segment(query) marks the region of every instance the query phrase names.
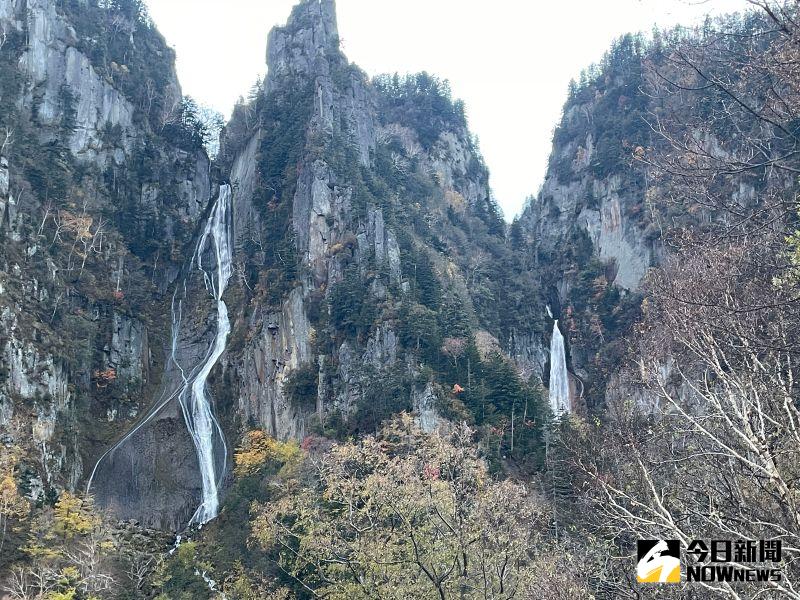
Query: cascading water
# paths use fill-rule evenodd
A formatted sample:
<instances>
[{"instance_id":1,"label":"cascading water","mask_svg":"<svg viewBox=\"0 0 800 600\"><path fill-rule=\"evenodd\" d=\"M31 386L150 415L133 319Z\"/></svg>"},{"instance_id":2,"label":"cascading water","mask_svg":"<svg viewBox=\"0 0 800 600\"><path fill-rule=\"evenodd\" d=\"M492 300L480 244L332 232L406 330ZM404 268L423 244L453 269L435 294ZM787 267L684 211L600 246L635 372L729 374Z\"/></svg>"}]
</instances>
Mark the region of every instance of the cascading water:
<instances>
[{"instance_id":1,"label":"cascading water","mask_svg":"<svg viewBox=\"0 0 800 600\"><path fill-rule=\"evenodd\" d=\"M87 493L91 490L92 482L102 461L127 441L158 414L171 401L177 397L188 430L196 451L201 479L201 501L188 525L203 525L217 516L219 505L219 489L227 464L227 448L221 428L213 412L207 386L208 376L224 350L230 329L227 307L222 298L232 272L232 250L233 244L231 210L231 190L229 185L222 185L194 252L186 277L173 295L170 361L174 364L180 375L180 384L173 392L164 395L139 423L112 447L105 452L97 462L89 479ZM215 302L217 327L213 341L199 362L187 368L179 362L178 349L184 305L187 295L187 279L198 271L202 274L205 287ZM213 257L213 265L204 265L203 258L208 255Z\"/></svg>"},{"instance_id":2,"label":"cascading water","mask_svg":"<svg viewBox=\"0 0 800 600\"><path fill-rule=\"evenodd\" d=\"M569 384L565 351L564 340L558 326L558 320L555 319L551 341L550 356L549 399L553 414L557 417L570 410L570 403Z\"/></svg>"},{"instance_id":3,"label":"cascading water","mask_svg":"<svg viewBox=\"0 0 800 600\"><path fill-rule=\"evenodd\" d=\"M180 370L184 382L178 396L186 424L196 449L201 474L202 500L189 524L203 524L217 516L219 501L218 490L222 473L217 473L215 457L215 437L219 439L223 453L223 470L228 455L220 426L213 413L206 383L211 370L223 352L231 328L226 305L222 298L232 271L232 226L230 211L230 186L223 185L199 241L191 264L202 272L206 288L215 299L217 312L217 330L214 340L200 365L187 377L176 356L176 350L181 314L182 300L178 301L177 319L173 304L173 339L171 359ZM215 261L215 273L209 273L203 265L203 254L212 242Z\"/></svg>"}]
</instances>

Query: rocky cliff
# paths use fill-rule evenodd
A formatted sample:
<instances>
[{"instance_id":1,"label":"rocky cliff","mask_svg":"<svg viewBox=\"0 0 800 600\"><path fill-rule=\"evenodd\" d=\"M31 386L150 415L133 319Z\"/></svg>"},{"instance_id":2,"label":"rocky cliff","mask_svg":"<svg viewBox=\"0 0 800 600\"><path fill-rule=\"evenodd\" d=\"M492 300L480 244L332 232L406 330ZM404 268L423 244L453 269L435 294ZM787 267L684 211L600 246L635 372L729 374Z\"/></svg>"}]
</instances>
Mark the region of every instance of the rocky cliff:
<instances>
[{"instance_id":1,"label":"rocky cliff","mask_svg":"<svg viewBox=\"0 0 800 600\"><path fill-rule=\"evenodd\" d=\"M123 5L103 8L93 3L3 0L0 4L2 107L0 114L2 181L0 188L0 293L2 372L0 379L0 423L6 448L19 446L26 450L22 486L31 499L42 502L83 485L98 455L149 408L161 384L169 326L170 288L181 270L183 248L188 244L211 196L210 164L198 138L182 119L184 107L172 64L173 55L150 22L138 13L125 11Z\"/></svg>"},{"instance_id":2,"label":"rocky cliff","mask_svg":"<svg viewBox=\"0 0 800 600\"><path fill-rule=\"evenodd\" d=\"M177 83L171 53L138 3L4 2L0 6L6 45L2 52L3 102L0 125L10 132L2 153L2 344L9 366L0 383L4 443L25 448L24 490L39 501L84 486L93 471L92 493L120 517L174 530L186 525L201 495L198 460L177 395L188 377L184 366L198 364L208 354L219 323L206 278L191 258L220 183L230 183L232 191L232 277L224 295L232 327L226 348L207 379L224 434L216 451L232 450L243 431L258 427L283 440L318 435L337 437L376 429L389 414L413 409L424 428L431 430L444 418L464 419L483 428L497 461L513 450L523 462L531 459L540 429L518 426L541 408L538 391L526 379L544 371L542 303L524 257L506 239L503 220L490 194L487 170L467 126L462 103L453 100L446 82L427 74L370 79L340 53L333 0L300 2L284 26L271 31L267 45L268 77L248 103L237 106L222 136L219 158L213 168L202 148L203 131ZM498 444L488 439L504 427L515 433ZM502 354L512 347L521 375ZM180 298L180 326L176 327L176 300Z\"/></svg>"},{"instance_id":3,"label":"rocky cliff","mask_svg":"<svg viewBox=\"0 0 800 600\"><path fill-rule=\"evenodd\" d=\"M707 94L719 96L695 106L673 82L681 78L685 57L669 54L685 33L679 30L655 33L649 42L640 35L625 35L614 44L600 64L585 71L580 81L572 84L560 123L556 126L545 182L510 228L509 237L523 251L547 301L561 321L566 335L577 408L602 409L607 393L618 396L620 391L606 388L628 350L629 333L640 314L642 287L649 269L665 264L673 247L668 236L697 235L725 214L706 199L693 196L693 186L685 181L679 187L669 175L680 174L681 141L670 140L671 133L664 130L664 122L681 123L698 138L684 143L703 147L714 161L737 160L746 163L739 139L722 143L727 137L724 109L717 115L715 106L725 106L725 92L711 85ZM758 204L758 177L744 169L724 191L745 213ZM792 185L779 170L768 174L768 179L787 189ZM732 18L725 27L744 28ZM510 353L524 360L524 354L510 347ZM763 134L756 128L748 134L755 138ZM737 90L744 95L755 93L749 90ZM756 105L766 101L755 97Z\"/></svg>"},{"instance_id":4,"label":"rocky cliff","mask_svg":"<svg viewBox=\"0 0 800 600\"><path fill-rule=\"evenodd\" d=\"M238 191L235 200L240 259L248 273L257 270L245 285L249 303L241 317L247 328L242 356L234 363L241 385L237 401L241 418L253 420L279 437L301 436L308 431L309 417L322 418L331 411L351 415L373 375L369 369L387 370L401 360L410 375L419 370L418 360L403 353L398 319L402 303L414 297L414 267L409 255L423 254L433 286L443 277L457 290L458 302L473 310L461 275L430 247L438 222L451 214L476 220L477 211L497 214L489 196L486 172L460 117L441 123L425 147L412 123L403 123L406 112L399 107L400 83L390 91L391 82L371 82L340 54L333 2L303 2L294 11L286 26L272 31L268 44L268 76L260 97L247 109L260 115L260 126L240 134L239 151L231 152L232 139L223 144L232 155L231 182ZM285 392L287 377L301 368L315 371L317 398L298 398L294 406ZM346 287L364 314L336 318L337 307L323 306ZM439 94L438 82L426 75L424 93ZM289 281L285 263L296 259L297 270ZM450 99L440 96L445 111L454 110ZM416 393L409 389L406 402L426 388L424 381ZM284 288L281 294L274 289L276 281ZM446 242L437 238L440 252ZM289 247L281 255L280 242ZM274 239L276 227L283 240ZM259 298L259 290L270 299ZM260 233L265 227L272 235Z\"/></svg>"},{"instance_id":5,"label":"rocky cliff","mask_svg":"<svg viewBox=\"0 0 800 600\"><path fill-rule=\"evenodd\" d=\"M654 187L643 161L645 151L656 143L649 122L660 101L646 91L645 63L658 59L656 48L648 48L641 37L629 35L618 40L600 65L585 73L580 83L573 84L554 138L545 183L512 226L512 234L521 238L536 271L540 276L549 303L561 318L569 344L572 371L577 392L576 407L602 405L606 382L625 350L624 337L637 317L639 301L638 291L648 270L664 259L659 210L653 205Z\"/></svg>"}]
</instances>

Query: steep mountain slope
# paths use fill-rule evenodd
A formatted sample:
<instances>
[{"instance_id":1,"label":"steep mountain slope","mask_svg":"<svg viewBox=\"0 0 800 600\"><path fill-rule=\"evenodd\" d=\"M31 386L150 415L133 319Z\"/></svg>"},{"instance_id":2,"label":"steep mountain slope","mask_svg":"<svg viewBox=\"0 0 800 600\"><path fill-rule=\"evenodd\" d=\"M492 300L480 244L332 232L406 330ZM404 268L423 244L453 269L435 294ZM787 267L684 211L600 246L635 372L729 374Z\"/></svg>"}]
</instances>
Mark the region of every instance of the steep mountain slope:
<instances>
[{"instance_id":1,"label":"steep mountain slope","mask_svg":"<svg viewBox=\"0 0 800 600\"><path fill-rule=\"evenodd\" d=\"M202 216L211 195L210 167L197 129L191 121L173 70L173 54L134 1L106 4L101 9L96 3L4 0L0 3L2 104L0 126L3 132L0 216L2 329L0 335L3 368L0 380L0 422L6 447L21 446L26 452L21 473L23 491L36 502L50 502L63 489L76 489L83 484L99 453L152 403L164 367L169 317L169 291L183 263L183 252Z\"/></svg>"},{"instance_id":2,"label":"steep mountain slope","mask_svg":"<svg viewBox=\"0 0 800 600\"><path fill-rule=\"evenodd\" d=\"M171 54L138 0L0 0L0 589L14 597L99 598L468 597L630 597L642 595L632 563L636 539L782 539L787 557L782 580L743 590L740 597L797 596L791 585L798 539L796 332L800 331L797 179L800 111L797 9L757 12L694 30L657 34L650 43L627 35L569 93L543 189L509 228L491 198L489 176L459 101L453 101L447 83L428 74L368 78L340 52L334 0L302 0L267 40L267 78L233 111L213 162L202 148L208 132L192 100L181 97ZM709 581L701 590L731 597L731 587ZM542 382L549 386L558 421L552 419ZM659 593L695 596L684 584Z\"/></svg>"},{"instance_id":3,"label":"steep mountain slope","mask_svg":"<svg viewBox=\"0 0 800 600\"><path fill-rule=\"evenodd\" d=\"M181 99L170 52L137 1L96 3L2 2L4 107L0 124L10 132L3 153L3 247L3 346L8 365L0 403L8 445L23 448L23 491L39 503L88 484L99 502L119 517L177 530L188 522L211 487L223 489L231 449L246 429L261 428L279 439L302 439L312 433L336 437L375 430L389 415L411 409L429 431L444 416L479 425L496 466L503 455L529 465L537 459L541 406L539 390L525 379L544 370L542 304L522 258L505 239L505 225L490 195L487 171L467 127L462 104L452 100L446 83L426 74L370 80L340 53L333 1L306 0L268 37L268 77L249 104L238 106L224 132L217 167L212 169L202 147L204 131L189 101ZM205 233L228 182L230 186L230 260ZM215 434L197 433L196 421L211 402L222 428ZM220 306L211 281L230 271ZM523 374L519 375L501 352L512 345ZM231 334L221 336L222 313L227 312Z\"/></svg>"},{"instance_id":4,"label":"steep mountain slope","mask_svg":"<svg viewBox=\"0 0 800 600\"><path fill-rule=\"evenodd\" d=\"M540 277L543 293L560 320L568 342L576 408L603 409L608 383L628 355L630 332L640 313L643 283L649 270L664 265L684 236L720 235L716 228L732 222L729 207L703 196L695 182L728 160L737 164L730 178L716 177L715 194L723 190L739 207L738 219L775 201L765 192L771 184L791 189L792 183L783 169L765 170L749 166L747 155L765 134L760 123L731 123L737 115L728 106L736 93L746 97L755 106L770 106L761 89L739 90L735 78L729 89L717 82L729 80L732 61L750 50L732 41L713 49L720 54L713 63L703 36L717 44L713 27L706 33L679 28L657 33L647 42L641 34L620 37L601 62L584 73L579 83L572 84L561 120L554 133L553 147L543 188L511 226L510 235L528 255L532 270ZM716 28L735 32L745 40L765 26L757 14L719 19ZM694 65L709 79L696 84L708 86L701 97L694 97L686 72ZM693 172L691 163L682 161L687 147L696 149L704 169L701 177ZM791 142L770 142L790 155ZM730 127L742 127L738 137L730 136ZM768 47L761 41L760 52Z\"/></svg>"},{"instance_id":5,"label":"steep mountain slope","mask_svg":"<svg viewBox=\"0 0 800 600\"><path fill-rule=\"evenodd\" d=\"M413 408L430 427L439 411L459 411L481 421L477 408L493 390L477 389L503 361L492 356L520 320L515 302L530 291L514 255L505 242L503 222L489 194L488 174L467 129L462 106L451 100L446 84L424 73L407 79L387 77L371 82L339 52L333 2L301 2L285 26L269 34L267 81L249 105L238 107L222 139L221 163L230 165L242 302L234 333L234 347L243 346L240 354L227 353L240 385L235 398L239 423L254 422L277 437L300 437L312 431L370 431L390 413ZM523 392L494 409L508 418ZM495 276L505 260L507 281ZM462 396L449 392L456 383L465 390ZM514 319L505 310L513 306Z\"/></svg>"},{"instance_id":6,"label":"steep mountain slope","mask_svg":"<svg viewBox=\"0 0 800 600\"><path fill-rule=\"evenodd\" d=\"M607 382L626 350L624 338L638 315L640 285L648 270L664 258L661 236L664 224L653 201L656 189L641 158L660 141L650 127L662 101L647 90L646 65L662 63L658 41L648 48L640 36L627 35L617 41L600 65L585 74L581 82L573 85L554 136L552 152L544 184L537 197L532 198L512 227L512 235L521 238L541 279L552 307L556 309L569 344L572 372L579 381L573 390L575 406L601 407Z\"/></svg>"}]
</instances>

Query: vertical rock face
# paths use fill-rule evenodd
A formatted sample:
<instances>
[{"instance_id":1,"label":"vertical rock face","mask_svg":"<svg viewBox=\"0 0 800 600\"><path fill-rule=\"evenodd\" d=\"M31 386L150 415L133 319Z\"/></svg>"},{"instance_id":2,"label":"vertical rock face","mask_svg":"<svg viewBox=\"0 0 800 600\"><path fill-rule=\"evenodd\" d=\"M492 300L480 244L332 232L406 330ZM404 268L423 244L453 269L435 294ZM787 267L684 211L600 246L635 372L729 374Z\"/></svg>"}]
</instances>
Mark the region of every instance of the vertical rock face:
<instances>
[{"instance_id":1,"label":"vertical rock face","mask_svg":"<svg viewBox=\"0 0 800 600\"><path fill-rule=\"evenodd\" d=\"M614 264L615 272L612 283L626 290L637 290L648 269L653 266L657 251L652 242L646 238L645 227L640 220L631 218L631 212L639 213L645 201L644 190L625 190L626 184L619 175L612 175L605 179L598 179L586 172L582 164L575 164L577 178L563 183L554 173L548 176L538 198L533 199L520 219L537 245L537 250L546 255L557 253L571 243L571 238L582 233L590 239L593 254L600 259ZM591 158L591 150L587 150L583 160ZM591 134L585 144L591 149ZM587 198L591 199L591 207L586 202ZM565 152L556 148L554 152Z\"/></svg>"},{"instance_id":2,"label":"vertical rock face","mask_svg":"<svg viewBox=\"0 0 800 600\"><path fill-rule=\"evenodd\" d=\"M286 84L289 77L300 75L313 78L330 75L330 68L326 56L338 52L338 28L333 0L302 2L295 7L285 27L274 28L268 36L267 55L268 73L267 88L276 89Z\"/></svg>"},{"instance_id":3,"label":"vertical rock face","mask_svg":"<svg viewBox=\"0 0 800 600\"><path fill-rule=\"evenodd\" d=\"M627 290L636 290L648 268L652 267L657 251L652 239L646 237L647 222L641 218L645 203L645 187L632 181L627 166L598 176L596 149L590 124L595 107L595 101L566 107L561 127L576 138L562 145L556 142L552 151L551 164L541 191L526 208L521 217L521 222L542 253L548 255L562 251L575 235L585 234L592 243L592 254L605 261L613 262L616 271L611 283ZM612 122L607 126L615 127L617 123Z\"/></svg>"},{"instance_id":4,"label":"vertical rock face","mask_svg":"<svg viewBox=\"0 0 800 600\"><path fill-rule=\"evenodd\" d=\"M598 72L572 88L555 134L545 182L537 196L532 198L513 228L525 239L525 245L553 307L557 307L571 358L570 371L579 378L592 402L601 402L606 390L607 377L622 357L620 340L631 326L639 307L638 293L649 268L657 266L663 255L659 209L653 205L654 189L638 159L655 143L648 122L658 111L656 96L646 94L645 63L658 58L645 56L642 47L630 36L624 36L612 47Z\"/></svg>"},{"instance_id":5,"label":"vertical rock face","mask_svg":"<svg viewBox=\"0 0 800 600\"><path fill-rule=\"evenodd\" d=\"M274 29L268 37L268 72L263 91L249 111L260 111L262 126L244 132L231 162L231 178L234 188L238 260L261 274L240 315L237 336L243 339L242 350L227 357L239 382L237 419L260 426L280 437L301 437L335 411L351 416L385 373L399 368L409 377L418 375L419 363L402 345L397 312L416 282L416 266L403 264L403 255L416 246L430 252L419 233L411 232L397 215L410 205L421 214L430 209L426 228L447 217L448 210L468 220L476 210L493 210L486 174L464 124L447 124L424 146L420 141L421 133L380 107L393 101L341 54L333 0L305 0L296 6L285 26ZM262 294L269 295L278 274L286 272L287 249L272 257L275 231L286 224L289 244L297 259L298 272L280 299L265 307ZM331 324L332 312L346 296L361 306L376 306L376 316L346 332ZM437 199L424 208L411 190L380 188L386 178L409 179L416 169L431 187L425 190ZM433 387L424 384L405 393L398 409L424 405L426 426L432 426L436 409ZM285 136L301 147L279 179L268 179L276 158L275 148ZM297 399L287 391L295 376L316 370L316 398ZM442 264L442 272L468 303L468 294L457 266ZM289 136L287 123L298 117L285 106L308 106ZM289 218L275 222L285 205ZM235 116L228 133L240 129ZM350 323L362 317L354 314L345 316ZM282 116L275 126L275 111Z\"/></svg>"},{"instance_id":6,"label":"vertical rock face","mask_svg":"<svg viewBox=\"0 0 800 600\"><path fill-rule=\"evenodd\" d=\"M109 368L114 369L117 377L122 378L135 389L139 389L146 383L149 376L149 367L150 361L147 329L141 321L115 312L112 321L112 338L108 354L108 362Z\"/></svg>"},{"instance_id":7,"label":"vertical rock face","mask_svg":"<svg viewBox=\"0 0 800 600\"><path fill-rule=\"evenodd\" d=\"M306 433L306 414L293 405L283 392L283 385L289 373L312 360L311 335L313 330L306 317L301 288L295 288L279 313L256 311L252 328L260 331L245 350L239 370L240 388L238 406L240 418L246 422L258 423L274 436L284 439L301 439ZM261 321L260 328L257 321Z\"/></svg>"},{"instance_id":8,"label":"vertical rock face","mask_svg":"<svg viewBox=\"0 0 800 600\"><path fill-rule=\"evenodd\" d=\"M168 345L171 288L183 261L183 246L187 246L212 194L209 161L202 147L179 136L175 126L170 137L163 119L168 109L179 105L180 93L167 46L148 22L90 3L62 3L51 0L0 0L0 29L5 35L0 60L0 299L0 433L5 443L21 447L24 456L22 488L35 500L84 486L98 456L150 409L158 397ZM181 508L174 495L149 493L154 486L137 467L157 462L156 453L143 451L115 475L117 483L134 486L108 500L126 514L152 525L179 525ZM181 456L180 445L192 445L177 434L176 421L149 435L143 446L162 449L171 444L171 456ZM184 488L193 494L196 485L189 464ZM99 43L102 36L116 37L117 45ZM156 78L137 85L133 78L145 75ZM79 32L94 27L94 38Z\"/></svg>"},{"instance_id":9,"label":"vertical rock face","mask_svg":"<svg viewBox=\"0 0 800 600\"><path fill-rule=\"evenodd\" d=\"M312 1L300 2L294 9L285 27L276 28L271 31L268 39L267 56L268 70L266 84L267 93L278 91L294 84L299 80L313 83L313 115L310 121L311 134L343 131L357 147L362 164L368 165L370 160L369 153L374 147L374 113L373 100L362 72L350 70L339 49L338 28L333 0Z\"/></svg>"},{"instance_id":10,"label":"vertical rock face","mask_svg":"<svg viewBox=\"0 0 800 600\"><path fill-rule=\"evenodd\" d=\"M354 145L362 166L370 167L370 153L375 147L374 105L363 74L349 66L340 52L334 4L331 0L303 2L296 7L285 27L272 30L268 43L268 75L265 93L276 93L297 80L310 82L313 95L313 105L306 135L310 139L336 138L341 143ZM313 273L316 285L324 284L329 277L326 254L331 246L340 242L350 223L351 197L352 190L345 180L338 185L342 173L336 173L324 159L317 159L307 152L301 163L292 213L298 251Z\"/></svg>"},{"instance_id":11,"label":"vertical rock face","mask_svg":"<svg viewBox=\"0 0 800 600\"><path fill-rule=\"evenodd\" d=\"M234 241L237 250L241 250L246 243L252 243L263 247L263 233L258 211L253 204L257 181L257 154L261 141L261 132L256 132L247 143L244 149L237 155L232 167L230 180L234 187Z\"/></svg>"},{"instance_id":12,"label":"vertical rock face","mask_svg":"<svg viewBox=\"0 0 800 600\"><path fill-rule=\"evenodd\" d=\"M313 0L300 3L293 11L286 25L271 31L268 40L268 73L264 93L266 97L289 93L301 88L308 89L310 110L302 130L306 143L297 163L297 176L291 203L293 241L304 275L277 310L255 307L248 319L249 340L240 358L236 360L240 384L238 405L241 419L256 423L278 437L302 437L307 432L307 418L319 407L298 408L283 390L286 378L300 367L324 362L323 356L314 356L312 336L316 333L307 316L309 296L324 294L324 290L342 279L343 263L337 255L342 252L349 254L357 238L360 252L368 248L377 263L390 268L396 281L400 279L399 251L394 233L384 228L380 209L369 206L363 223L353 218L352 184L313 149L311 140L334 140L352 146L361 165L368 169L375 144L375 103L364 75L346 63L340 52L334 2ZM261 215L255 206L259 176L258 159L272 141L267 133L256 130L233 161L231 179L236 185L237 244L241 247L247 237L264 235ZM348 405L347 392L334 395ZM348 368L341 381L352 378ZM336 352L328 360L338 361Z\"/></svg>"},{"instance_id":13,"label":"vertical rock face","mask_svg":"<svg viewBox=\"0 0 800 600\"><path fill-rule=\"evenodd\" d=\"M414 390L412 397L412 406L416 414L416 420L422 430L427 433L435 432L439 424L440 419L436 410L436 406L437 400L432 386L430 383L422 390Z\"/></svg>"},{"instance_id":14,"label":"vertical rock face","mask_svg":"<svg viewBox=\"0 0 800 600\"><path fill-rule=\"evenodd\" d=\"M15 83L15 97L0 105L0 128L13 121L21 135L0 155L0 347L6 366L0 373L0 432L28 450L31 496L83 485L93 471L92 490L99 503L145 525L175 529L185 525L197 507L202 488L197 457L176 397L187 375L182 366L201 364L216 336L218 309L192 256L218 186L231 183L234 252L231 278L224 295L231 326L227 346L207 381L231 448L244 428L259 427L280 438L301 438L311 433L372 431L392 413L413 409L426 431L439 426L444 402L458 414L468 410L456 395L472 384L473 371L444 376L478 360L488 364L510 339L519 364L541 373L545 361L531 331L504 326L500 316L510 305L506 267L519 268L504 239L504 225L490 194L486 169L468 130L462 107L451 99L446 84L428 75L371 81L340 53L333 0L304 0L268 39L268 78L251 106L238 108L223 137L223 158L211 174L209 159L189 130L182 128L180 97L169 51L153 27L94 4L0 0L0 25L31 40L12 44L11 62L0 56L0 80ZM80 30L89 22L100 34L121 35L119 56ZM513 290L534 306L529 286ZM481 357L463 358L475 345L485 349ZM17 64L25 71L22 82L15 78Z\"/></svg>"},{"instance_id":15,"label":"vertical rock face","mask_svg":"<svg viewBox=\"0 0 800 600\"><path fill-rule=\"evenodd\" d=\"M70 151L81 160L105 160L110 154L119 162L131 151L135 134L133 123L134 106L115 89L97 74L89 59L75 47L78 42L74 28L57 12L55 3L50 0L29 0L25 3L1 0L0 17L4 19L4 29L20 27L26 30L28 48L21 57L20 65L28 80L26 103L33 104L35 94L38 104L36 115L42 124L53 126L63 118L65 103L69 102L74 113L74 130L68 141ZM105 127L119 127L122 132L116 148L103 147L102 132Z\"/></svg>"}]
</instances>

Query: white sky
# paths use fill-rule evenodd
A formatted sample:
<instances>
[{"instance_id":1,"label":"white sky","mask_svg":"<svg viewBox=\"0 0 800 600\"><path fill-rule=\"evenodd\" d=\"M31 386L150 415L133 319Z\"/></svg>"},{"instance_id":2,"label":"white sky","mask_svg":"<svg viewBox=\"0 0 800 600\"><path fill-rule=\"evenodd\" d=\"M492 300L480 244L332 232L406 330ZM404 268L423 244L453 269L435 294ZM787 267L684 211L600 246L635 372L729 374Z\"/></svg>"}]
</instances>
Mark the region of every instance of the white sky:
<instances>
[{"instance_id":1,"label":"white sky","mask_svg":"<svg viewBox=\"0 0 800 600\"><path fill-rule=\"evenodd\" d=\"M599 60L615 38L628 31L650 31L655 22L662 26L697 23L705 13L733 12L746 6L745 0L337 0L340 36L345 54L369 74L427 71L450 80L454 96L465 101L471 129L477 135L491 174L491 187L508 220L522 209L526 197L537 192L543 180L553 129L559 119L569 80L578 77L582 69ZM177 53L177 69L184 92L228 116L238 96L245 96L257 77L265 73L266 35L275 24L284 24L296 0L146 0L153 20Z\"/></svg>"}]
</instances>

